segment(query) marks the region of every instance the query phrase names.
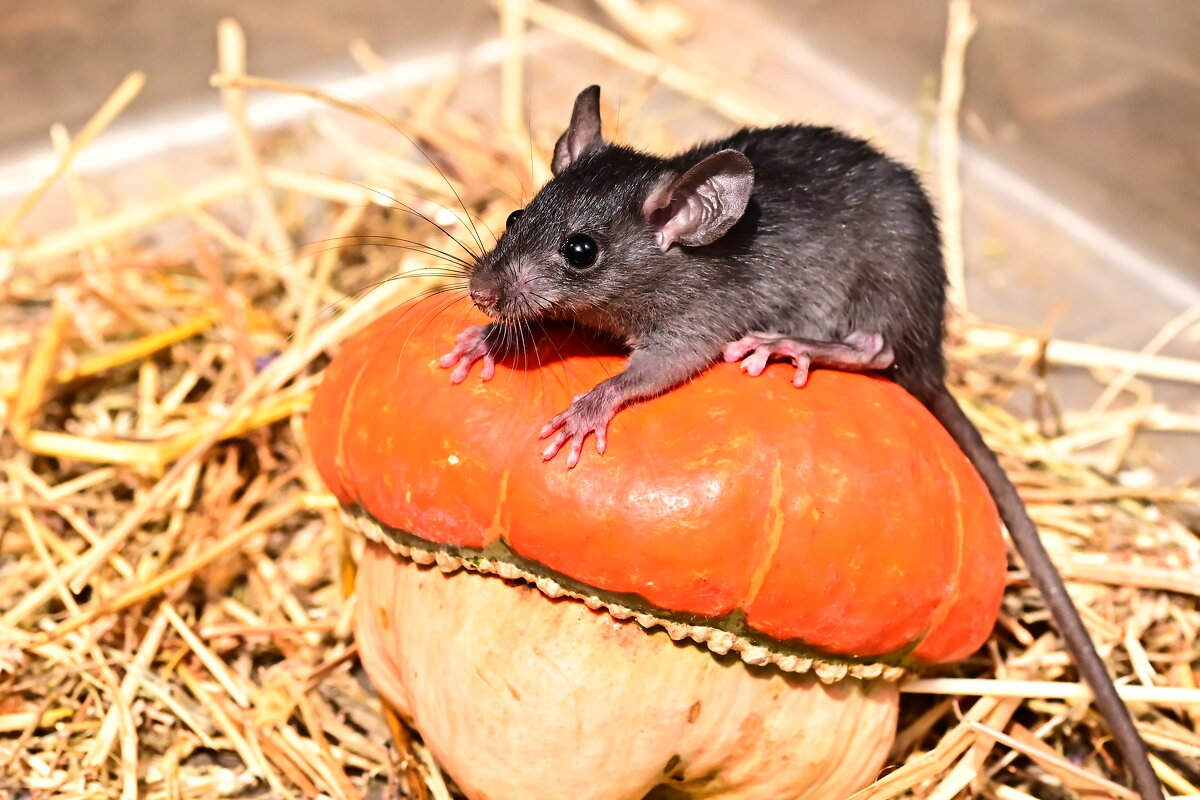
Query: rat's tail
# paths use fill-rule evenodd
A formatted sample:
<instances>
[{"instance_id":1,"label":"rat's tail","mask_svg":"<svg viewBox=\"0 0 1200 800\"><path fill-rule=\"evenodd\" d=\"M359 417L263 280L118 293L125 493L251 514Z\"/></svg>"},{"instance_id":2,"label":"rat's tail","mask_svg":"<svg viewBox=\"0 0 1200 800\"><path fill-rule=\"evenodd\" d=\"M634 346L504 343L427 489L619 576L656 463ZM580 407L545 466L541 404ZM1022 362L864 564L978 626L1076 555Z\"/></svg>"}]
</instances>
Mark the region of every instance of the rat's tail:
<instances>
[{"instance_id":1,"label":"rat's tail","mask_svg":"<svg viewBox=\"0 0 1200 800\"><path fill-rule=\"evenodd\" d=\"M1098 654L1057 570L1042 543L1037 530L1015 488L992 451L956 401L943 386L921 398L924 403L954 439L976 468L990 492L1010 534L1086 682L1094 694L1095 703L1107 721L1133 780L1134 787L1145 800L1163 800L1161 785L1149 762L1146 749L1128 709L1117 693L1103 661Z\"/></svg>"}]
</instances>

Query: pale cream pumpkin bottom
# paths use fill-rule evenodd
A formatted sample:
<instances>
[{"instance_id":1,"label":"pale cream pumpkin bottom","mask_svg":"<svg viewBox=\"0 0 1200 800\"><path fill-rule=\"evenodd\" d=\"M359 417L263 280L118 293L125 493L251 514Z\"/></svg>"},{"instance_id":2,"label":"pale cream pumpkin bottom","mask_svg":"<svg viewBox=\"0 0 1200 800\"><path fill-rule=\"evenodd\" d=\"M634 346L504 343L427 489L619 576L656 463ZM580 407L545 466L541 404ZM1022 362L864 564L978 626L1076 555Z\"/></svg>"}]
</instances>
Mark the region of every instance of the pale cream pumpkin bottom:
<instances>
[{"instance_id":1,"label":"pale cream pumpkin bottom","mask_svg":"<svg viewBox=\"0 0 1200 800\"><path fill-rule=\"evenodd\" d=\"M466 571L446 574L436 568L420 567L373 542L367 544L358 579L357 637L365 669L384 699L415 726L443 768L472 800L639 800L661 785L684 795L731 800L840 800L871 781L883 764L897 727L898 689L894 682L849 679L827 686L811 675L787 675L772 668L747 667L734 656L718 657L696 645L675 643L662 631L651 632L570 599L552 600L528 585Z\"/></svg>"}]
</instances>

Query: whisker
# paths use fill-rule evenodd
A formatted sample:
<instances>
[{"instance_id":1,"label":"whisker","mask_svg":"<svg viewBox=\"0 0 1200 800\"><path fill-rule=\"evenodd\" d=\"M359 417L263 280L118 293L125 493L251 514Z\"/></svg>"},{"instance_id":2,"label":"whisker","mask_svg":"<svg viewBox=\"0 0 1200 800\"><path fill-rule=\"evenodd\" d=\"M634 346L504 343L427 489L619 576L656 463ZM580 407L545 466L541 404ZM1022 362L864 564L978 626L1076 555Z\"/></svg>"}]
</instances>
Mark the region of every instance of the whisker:
<instances>
[{"instance_id":1,"label":"whisker","mask_svg":"<svg viewBox=\"0 0 1200 800\"><path fill-rule=\"evenodd\" d=\"M466 276L453 272L441 272L430 270L420 269L394 275L366 284L352 292L343 294L338 300L327 303L316 311L313 319L321 319L345 303L357 300L366 294L391 281L415 278L428 278L461 279ZM456 290L466 292L466 282L443 284L423 290L413 297L422 298L432 293ZM288 335L287 340L291 341L296 334Z\"/></svg>"},{"instance_id":2,"label":"whisker","mask_svg":"<svg viewBox=\"0 0 1200 800\"><path fill-rule=\"evenodd\" d=\"M397 194L387 192L377 187L373 187L362 184L356 184L389 200L391 204L431 225L446 236L474 259L478 258L480 254L485 249L480 241L480 253L477 253L448 231L445 227L417 209L398 199ZM441 207L455 215L456 219L461 221L456 212L443 206Z\"/></svg>"},{"instance_id":3,"label":"whisker","mask_svg":"<svg viewBox=\"0 0 1200 800\"><path fill-rule=\"evenodd\" d=\"M435 319L455 304L468 298L464 292L456 292L444 287L435 287L420 293L406 302L405 305L412 302L423 300L444 292L451 292L451 296L448 301L427 312L425 319L420 322L422 332ZM418 325L414 325L408 332L400 349L400 354L403 354L412 338L417 332ZM401 313L389 328L389 332L405 315ZM402 358L398 358L395 373L398 377Z\"/></svg>"},{"instance_id":4,"label":"whisker","mask_svg":"<svg viewBox=\"0 0 1200 800\"><path fill-rule=\"evenodd\" d=\"M471 214L462 198L448 177L437 163L420 144L402 130L396 128L397 132L411 144L434 169L442 179L462 210L475 240L479 246L481 252L486 249L479 235ZM457 216L457 212L451 211L453 213Z\"/></svg>"},{"instance_id":5,"label":"whisker","mask_svg":"<svg viewBox=\"0 0 1200 800\"><path fill-rule=\"evenodd\" d=\"M424 146L402 129L397 122L361 100L346 98L337 98L350 105L354 105L363 109L389 127L410 144L438 174L460 206L479 246L481 251L485 249L476 229L469 210L456 188L434 158L427 151ZM364 187L370 191L374 191L387 196L386 192L382 192L376 187ZM474 256L470 249L456 241L465 250Z\"/></svg>"},{"instance_id":6,"label":"whisker","mask_svg":"<svg viewBox=\"0 0 1200 800\"><path fill-rule=\"evenodd\" d=\"M422 241L381 234L354 234L338 237L329 237L310 244L321 244L329 242L338 242L344 245L370 245L399 247L442 257L454 262L467 269L474 267L474 262L453 254ZM306 255L324 251L317 250L310 252L304 251Z\"/></svg>"},{"instance_id":7,"label":"whisker","mask_svg":"<svg viewBox=\"0 0 1200 800\"><path fill-rule=\"evenodd\" d=\"M434 170L442 180L461 208L466 222L482 252L485 248L476 228L472 215L455 186L423 144L403 130L399 123L360 99L340 95L334 92L325 92L329 97L347 107L359 109L367 115L373 117L388 127L410 144ZM475 259L478 255L428 217L396 200L394 196L374 186L356 183L361 188L387 198L434 225ZM447 209L457 217L459 212Z\"/></svg>"}]
</instances>

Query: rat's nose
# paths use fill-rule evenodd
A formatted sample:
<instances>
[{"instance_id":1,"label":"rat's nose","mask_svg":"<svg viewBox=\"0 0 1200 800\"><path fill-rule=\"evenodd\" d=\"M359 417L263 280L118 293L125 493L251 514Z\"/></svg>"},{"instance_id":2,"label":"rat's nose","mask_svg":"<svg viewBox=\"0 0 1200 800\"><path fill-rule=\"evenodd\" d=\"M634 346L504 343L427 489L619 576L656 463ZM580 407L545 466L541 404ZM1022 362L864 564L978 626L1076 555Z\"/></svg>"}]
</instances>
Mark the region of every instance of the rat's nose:
<instances>
[{"instance_id":1,"label":"rat's nose","mask_svg":"<svg viewBox=\"0 0 1200 800\"><path fill-rule=\"evenodd\" d=\"M481 288L477 287L470 290L470 296L475 305L486 312L490 309L494 308L498 300L498 293L495 289L489 288Z\"/></svg>"}]
</instances>

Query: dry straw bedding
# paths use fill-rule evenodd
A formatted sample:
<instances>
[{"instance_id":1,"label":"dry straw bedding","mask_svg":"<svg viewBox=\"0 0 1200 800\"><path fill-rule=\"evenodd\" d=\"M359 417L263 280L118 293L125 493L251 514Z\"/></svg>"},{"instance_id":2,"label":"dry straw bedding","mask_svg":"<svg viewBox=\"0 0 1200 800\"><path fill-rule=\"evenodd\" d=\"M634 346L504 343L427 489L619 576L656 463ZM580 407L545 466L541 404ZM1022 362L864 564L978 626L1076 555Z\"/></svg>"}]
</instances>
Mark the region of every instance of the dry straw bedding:
<instances>
[{"instance_id":1,"label":"dry straw bedding","mask_svg":"<svg viewBox=\"0 0 1200 800\"><path fill-rule=\"evenodd\" d=\"M502 20L513 54L503 63L502 135L449 106L457 76L396 100L388 116L331 98L312 134L344 156L342 177L283 166L287 134L266 146L245 127L246 88L319 93L242 74L244 44L235 23L222 24L219 87L235 127L235 169L200 184L165 188L157 203L112 206L71 162L135 98L143 77L131 75L75 137L56 132L62 166L46 182L67 187L77 223L31 236L21 223L44 197L37 191L0 219L0 393L5 413L0 462L0 796L81 798L302 797L449 796L453 790L417 740L398 728L396 744L358 670L350 626L354 548L308 458L304 426L310 397L328 357L348 334L402 300L452 283L454 244L424 217L468 242L462 210L494 228L541 179L554 126L525 131L520 40L528 28L545 28L648 76L645 92L663 84L739 122L771 119L780 105L706 75L670 40L599 32L590 23L539 3L507 4ZM1122 485L1107 477L1128 463L1129 446L1140 430L1200 430L1200 419L1156 404L1141 376L1198 381L1200 365L1031 336L961 316L954 327L955 388L1021 488L1101 650L1129 693L1161 778L1175 793L1200 794L1198 654L1200 556L1194 488ZM1085 796L1128 796L1105 746L1105 730L1015 558L1001 620L988 646L973 661L910 684L890 772L863 797L974 795L1007 798L1066 796L1064 785ZM1000 409L1017 392L1045 397L1044 368L1063 365L1087 367L1113 391L1092 411L1059 417L1056 437ZM374 150L347 135L347 114L386 124L389 146ZM948 37L948 75L960 69L967 28ZM154 237L166 221L187 230L169 246ZM359 43L353 51L367 71L386 67ZM952 90L941 97L942 114L956 111ZM617 24L636 34L638 19L617 15ZM621 114L633 115L645 95L626 102Z\"/></svg>"}]
</instances>

